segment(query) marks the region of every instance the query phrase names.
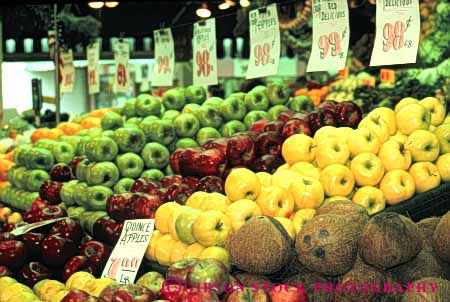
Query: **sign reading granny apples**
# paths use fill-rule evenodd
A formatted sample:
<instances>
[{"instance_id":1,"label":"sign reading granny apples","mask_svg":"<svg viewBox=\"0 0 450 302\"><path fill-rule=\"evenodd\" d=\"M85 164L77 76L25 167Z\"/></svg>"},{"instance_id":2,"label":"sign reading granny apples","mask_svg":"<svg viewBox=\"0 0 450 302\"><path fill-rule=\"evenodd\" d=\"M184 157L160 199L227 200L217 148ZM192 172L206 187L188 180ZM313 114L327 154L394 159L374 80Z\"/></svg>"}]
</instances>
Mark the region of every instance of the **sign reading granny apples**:
<instances>
[{"instance_id":1,"label":"sign reading granny apples","mask_svg":"<svg viewBox=\"0 0 450 302\"><path fill-rule=\"evenodd\" d=\"M197 86L202 86L215 85L218 83L217 64L216 37L216 23L214 18L194 23L193 34L193 84Z\"/></svg>"},{"instance_id":2,"label":"sign reading granny apples","mask_svg":"<svg viewBox=\"0 0 450 302\"><path fill-rule=\"evenodd\" d=\"M154 228L154 219L137 219L133 220L128 220L124 221L123 228L119 239L110 256L101 276L104 278L110 278L122 284L133 284L140 266L143 258L151 239Z\"/></svg>"},{"instance_id":3,"label":"sign reading granny apples","mask_svg":"<svg viewBox=\"0 0 450 302\"><path fill-rule=\"evenodd\" d=\"M88 90L89 94L99 93L100 89L99 80L99 68L100 48L100 44L97 42L90 44L87 48L87 72L88 86Z\"/></svg>"},{"instance_id":4,"label":"sign reading granny apples","mask_svg":"<svg viewBox=\"0 0 450 302\"><path fill-rule=\"evenodd\" d=\"M60 72L60 93L72 93L75 79L75 68L73 62L73 53L71 49L60 51L60 57L61 63L59 64Z\"/></svg>"},{"instance_id":5,"label":"sign reading granny apples","mask_svg":"<svg viewBox=\"0 0 450 302\"><path fill-rule=\"evenodd\" d=\"M349 12L346 0L313 0L312 10L313 12L313 40L311 52L307 67L307 72L337 70L341 70L345 68L348 50L350 33L349 32Z\"/></svg>"},{"instance_id":6,"label":"sign reading granny apples","mask_svg":"<svg viewBox=\"0 0 450 302\"><path fill-rule=\"evenodd\" d=\"M276 4L271 4L269 6L250 11L249 15L250 29L250 55L246 78L246 79L250 79L268 76L277 74L280 55L280 37L279 22Z\"/></svg>"},{"instance_id":7,"label":"sign reading granny apples","mask_svg":"<svg viewBox=\"0 0 450 302\"><path fill-rule=\"evenodd\" d=\"M115 66L114 89L115 93L125 93L129 91L130 74L129 69L129 56L130 58L129 44L125 42L117 42L115 45L114 54Z\"/></svg>"},{"instance_id":8,"label":"sign reading granny apples","mask_svg":"<svg viewBox=\"0 0 450 302\"><path fill-rule=\"evenodd\" d=\"M371 58L370 66L416 63L420 32L420 21L419 0L377 0L376 5L376 33L373 51Z\"/></svg>"},{"instance_id":9,"label":"sign reading granny apples","mask_svg":"<svg viewBox=\"0 0 450 302\"><path fill-rule=\"evenodd\" d=\"M175 61L174 43L172 33L170 28L164 28L166 29L154 30L154 38L155 42L154 46L155 62L153 70L152 83L153 86L172 86L173 84Z\"/></svg>"}]
</instances>

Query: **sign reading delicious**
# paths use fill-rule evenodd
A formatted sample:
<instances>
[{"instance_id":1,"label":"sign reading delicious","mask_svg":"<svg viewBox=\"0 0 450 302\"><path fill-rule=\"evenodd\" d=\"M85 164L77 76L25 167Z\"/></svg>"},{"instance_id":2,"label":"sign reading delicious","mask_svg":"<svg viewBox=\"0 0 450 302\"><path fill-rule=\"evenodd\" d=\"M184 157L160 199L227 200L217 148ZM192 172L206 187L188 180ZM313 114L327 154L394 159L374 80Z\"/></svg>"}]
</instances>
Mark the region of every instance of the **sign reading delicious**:
<instances>
[{"instance_id":1,"label":"sign reading delicious","mask_svg":"<svg viewBox=\"0 0 450 302\"><path fill-rule=\"evenodd\" d=\"M349 14L346 0L313 0L313 41L311 53L307 68L307 72L334 70L342 70L345 66L349 42Z\"/></svg>"},{"instance_id":2,"label":"sign reading delicious","mask_svg":"<svg viewBox=\"0 0 450 302\"><path fill-rule=\"evenodd\" d=\"M99 65L100 47L99 42L91 43L87 48L87 58L88 64L87 68L88 88L89 94L94 94L99 92L100 85L99 84Z\"/></svg>"},{"instance_id":3,"label":"sign reading delicious","mask_svg":"<svg viewBox=\"0 0 450 302\"><path fill-rule=\"evenodd\" d=\"M154 35L155 43L154 48L155 62L153 71L152 84L154 86L172 86L173 82L174 74L175 57L174 50L174 43L172 33L170 27L165 29L157 30L154 31Z\"/></svg>"},{"instance_id":4,"label":"sign reading delicious","mask_svg":"<svg viewBox=\"0 0 450 302\"><path fill-rule=\"evenodd\" d=\"M60 53L60 58L61 62L59 66L60 70L60 93L72 93L75 79L75 68L73 62L73 53L71 48Z\"/></svg>"},{"instance_id":5,"label":"sign reading delicious","mask_svg":"<svg viewBox=\"0 0 450 302\"><path fill-rule=\"evenodd\" d=\"M216 85L218 82L217 70L216 39L216 27L215 18L205 20L194 24L193 39L193 81L194 85L199 86Z\"/></svg>"},{"instance_id":6,"label":"sign reading delicious","mask_svg":"<svg viewBox=\"0 0 450 302\"><path fill-rule=\"evenodd\" d=\"M125 42L116 43L114 52L115 66L116 67L115 72L114 86L115 92L121 92L125 93L128 92L129 88L130 75L129 68L129 58L130 54L129 49L129 44Z\"/></svg>"}]
</instances>

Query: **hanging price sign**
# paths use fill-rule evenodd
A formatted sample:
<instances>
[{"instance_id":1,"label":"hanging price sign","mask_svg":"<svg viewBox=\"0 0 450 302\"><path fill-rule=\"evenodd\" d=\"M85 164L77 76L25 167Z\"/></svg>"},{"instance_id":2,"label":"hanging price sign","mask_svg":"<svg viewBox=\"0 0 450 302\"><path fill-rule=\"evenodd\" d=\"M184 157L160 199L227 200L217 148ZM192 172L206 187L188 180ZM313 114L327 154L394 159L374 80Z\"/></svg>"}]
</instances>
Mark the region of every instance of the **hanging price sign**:
<instances>
[{"instance_id":1,"label":"hanging price sign","mask_svg":"<svg viewBox=\"0 0 450 302\"><path fill-rule=\"evenodd\" d=\"M377 0L376 5L376 35L370 65L373 66L401 64L415 63L417 55L420 32L420 21L419 0Z\"/></svg>"},{"instance_id":2,"label":"hanging price sign","mask_svg":"<svg viewBox=\"0 0 450 302\"><path fill-rule=\"evenodd\" d=\"M60 73L60 93L72 93L75 79L75 68L73 64L73 53L71 49L60 52L60 59L61 61L59 65Z\"/></svg>"},{"instance_id":3,"label":"hanging price sign","mask_svg":"<svg viewBox=\"0 0 450 302\"><path fill-rule=\"evenodd\" d=\"M100 50L100 46L98 42L90 44L87 48L87 70L88 90L89 94L99 93L100 89L99 80L99 64Z\"/></svg>"},{"instance_id":4,"label":"hanging price sign","mask_svg":"<svg viewBox=\"0 0 450 302\"><path fill-rule=\"evenodd\" d=\"M137 273L152 236L154 228L154 219L137 219L133 220L125 220L122 231L118 241L115 246L103 271L102 276L104 278L111 278L122 284L133 284Z\"/></svg>"},{"instance_id":5,"label":"hanging price sign","mask_svg":"<svg viewBox=\"0 0 450 302\"><path fill-rule=\"evenodd\" d=\"M276 4L273 4L266 7L250 11L249 15L250 29L250 56L248 65L246 78L250 79L268 76L277 74L280 55L280 37L279 22Z\"/></svg>"},{"instance_id":6,"label":"hanging price sign","mask_svg":"<svg viewBox=\"0 0 450 302\"><path fill-rule=\"evenodd\" d=\"M155 43L154 48L155 58L155 62L153 70L152 83L153 86L173 86L174 70L175 62L174 43L172 34L170 28L158 30L154 30L154 37Z\"/></svg>"},{"instance_id":7,"label":"hanging price sign","mask_svg":"<svg viewBox=\"0 0 450 302\"><path fill-rule=\"evenodd\" d=\"M380 81L384 83L396 84L395 83L395 70L391 69L381 69L380 72Z\"/></svg>"},{"instance_id":8,"label":"hanging price sign","mask_svg":"<svg viewBox=\"0 0 450 302\"><path fill-rule=\"evenodd\" d=\"M350 32L349 34L349 14L347 0L313 0L312 11L313 9L313 39L312 48L307 68L307 72L337 70L345 69L346 60L348 51Z\"/></svg>"},{"instance_id":9,"label":"hanging price sign","mask_svg":"<svg viewBox=\"0 0 450 302\"><path fill-rule=\"evenodd\" d=\"M130 54L129 49L129 44L125 42L117 42L115 45L114 55L115 65L114 90L117 93L125 93L129 91L130 78L129 65L129 58Z\"/></svg>"},{"instance_id":10,"label":"hanging price sign","mask_svg":"<svg viewBox=\"0 0 450 302\"><path fill-rule=\"evenodd\" d=\"M218 84L217 65L216 36L216 23L214 18L195 23L193 31L193 81L194 85L203 86Z\"/></svg>"}]
</instances>

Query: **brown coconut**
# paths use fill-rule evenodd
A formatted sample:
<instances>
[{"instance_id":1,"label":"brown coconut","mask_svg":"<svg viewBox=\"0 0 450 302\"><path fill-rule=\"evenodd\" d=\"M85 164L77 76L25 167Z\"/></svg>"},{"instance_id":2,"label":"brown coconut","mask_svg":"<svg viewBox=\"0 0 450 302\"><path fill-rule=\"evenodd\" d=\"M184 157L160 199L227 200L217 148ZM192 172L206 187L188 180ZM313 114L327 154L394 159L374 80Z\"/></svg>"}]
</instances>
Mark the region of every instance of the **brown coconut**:
<instances>
[{"instance_id":1,"label":"brown coconut","mask_svg":"<svg viewBox=\"0 0 450 302\"><path fill-rule=\"evenodd\" d=\"M432 244L435 252L438 257L442 260L450 263L450 212L447 212L440 220L435 229L433 235L433 239Z\"/></svg>"},{"instance_id":2,"label":"brown coconut","mask_svg":"<svg viewBox=\"0 0 450 302\"><path fill-rule=\"evenodd\" d=\"M293 242L284 228L277 220L266 216L259 216L249 219L239 230L228 237L226 245L230 255L230 259L231 263L241 270L253 274L269 274L277 272L286 266L292 259L294 255L293 248Z\"/></svg>"},{"instance_id":3,"label":"brown coconut","mask_svg":"<svg viewBox=\"0 0 450 302\"><path fill-rule=\"evenodd\" d=\"M417 223L424 245L423 249L424 248L431 248L432 246L432 240L435 229L440 220L440 217L431 217L423 219Z\"/></svg>"},{"instance_id":4,"label":"brown coconut","mask_svg":"<svg viewBox=\"0 0 450 302\"><path fill-rule=\"evenodd\" d=\"M363 232L358 245L360 257L368 264L380 269L385 270L409 261L413 259L422 250L422 240L417 225L408 218L399 214L391 212L382 212L371 218Z\"/></svg>"},{"instance_id":5,"label":"brown coconut","mask_svg":"<svg viewBox=\"0 0 450 302\"><path fill-rule=\"evenodd\" d=\"M316 216L327 214L343 215L352 220L353 227L358 227L362 230L369 220L369 216L367 210L362 206L358 204L348 201L343 200L341 201L336 201L325 204L316 210Z\"/></svg>"},{"instance_id":6,"label":"brown coconut","mask_svg":"<svg viewBox=\"0 0 450 302\"><path fill-rule=\"evenodd\" d=\"M414 289L404 294L401 301L414 302L445 302L449 301L450 297L450 281L438 278L425 278L415 281L415 283L422 282L427 283L426 291L420 292ZM428 286L432 283L435 284L436 289L433 293L431 286Z\"/></svg>"},{"instance_id":7,"label":"brown coconut","mask_svg":"<svg viewBox=\"0 0 450 302\"><path fill-rule=\"evenodd\" d=\"M357 243L361 233L360 229L353 225L353 220L349 219L342 215L328 214L316 216L311 220L307 222L297 235L296 240L296 249L299 262L306 266L307 268L324 275L335 276L343 274L350 270L352 267L357 255Z\"/></svg>"}]
</instances>

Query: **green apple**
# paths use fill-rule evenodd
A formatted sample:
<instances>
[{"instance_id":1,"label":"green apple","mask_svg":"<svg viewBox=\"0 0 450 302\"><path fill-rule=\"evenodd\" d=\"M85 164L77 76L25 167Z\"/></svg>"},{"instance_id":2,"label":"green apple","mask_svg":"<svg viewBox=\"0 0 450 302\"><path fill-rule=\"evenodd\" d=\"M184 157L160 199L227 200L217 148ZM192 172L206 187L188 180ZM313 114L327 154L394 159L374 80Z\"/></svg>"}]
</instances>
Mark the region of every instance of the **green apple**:
<instances>
[{"instance_id":1,"label":"green apple","mask_svg":"<svg viewBox=\"0 0 450 302\"><path fill-rule=\"evenodd\" d=\"M218 97L211 97L207 99L203 104L204 105L209 105L220 106L224 100L222 98Z\"/></svg>"},{"instance_id":2,"label":"green apple","mask_svg":"<svg viewBox=\"0 0 450 302\"><path fill-rule=\"evenodd\" d=\"M289 109L287 106L283 105L276 105L272 107L268 110L268 112L270 120L277 120L280 113L289 111Z\"/></svg>"},{"instance_id":3,"label":"green apple","mask_svg":"<svg viewBox=\"0 0 450 302\"><path fill-rule=\"evenodd\" d=\"M86 181L86 178L88 166L90 163L91 162L87 159L82 159L78 164L76 168L76 178L81 181Z\"/></svg>"},{"instance_id":4,"label":"green apple","mask_svg":"<svg viewBox=\"0 0 450 302\"><path fill-rule=\"evenodd\" d=\"M183 138L176 141L175 149L184 148L192 148L200 146L196 143L198 142L191 138Z\"/></svg>"},{"instance_id":5,"label":"green apple","mask_svg":"<svg viewBox=\"0 0 450 302\"><path fill-rule=\"evenodd\" d=\"M33 147L28 151L26 153L26 160L25 164L28 169L40 169L49 171L54 164L54 158L53 154L49 150L42 148Z\"/></svg>"},{"instance_id":6,"label":"green apple","mask_svg":"<svg viewBox=\"0 0 450 302\"><path fill-rule=\"evenodd\" d=\"M210 127L204 127L199 130L196 136L196 139L199 145L201 146L209 140L214 139L216 139L222 137L220 133L217 129Z\"/></svg>"},{"instance_id":7,"label":"green apple","mask_svg":"<svg viewBox=\"0 0 450 302\"><path fill-rule=\"evenodd\" d=\"M219 105L219 109L225 121L236 120L242 120L245 115L247 111L246 108L245 101L236 97L231 96L227 98Z\"/></svg>"},{"instance_id":8,"label":"green apple","mask_svg":"<svg viewBox=\"0 0 450 302\"><path fill-rule=\"evenodd\" d=\"M308 96L298 96L291 98L288 103L288 107L292 110L297 111L303 111L310 112L315 109L314 108L314 103L310 97Z\"/></svg>"},{"instance_id":9,"label":"green apple","mask_svg":"<svg viewBox=\"0 0 450 302\"><path fill-rule=\"evenodd\" d=\"M141 129L137 128L120 128L115 130L113 136L114 141L117 143L119 149L122 153L126 152L130 152L139 153L144 146L146 142L146 138L145 134Z\"/></svg>"},{"instance_id":10,"label":"green apple","mask_svg":"<svg viewBox=\"0 0 450 302\"><path fill-rule=\"evenodd\" d=\"M172 122L165 120L156 120L146 121L144 120L140 125L140 129L144 132L147 142L156 142L160 143L164 145L169 145L175 138L175 128Z\"/></svg>"},{"instance_id":11,"label":"green apple","mask_svg":"<svg viewBox=\"0 0 450 302\"><path fill-rule=\"evenodd\" d=\"M139 124L140 124L144 121L148 121L159 120L161 119L157 116L153 115L150 115L146 117L141 120Z\"/></svg>"},{"instance_id":12,"label":"green apple","mask_svg":"<svg viewBox=\"0 0 450 302\"><path fill-rule=\"evenodd\" d=\"M78 146L76 152L76 153L78 156L82 156L86 155L86 147L88 143L91 139L91 137L87 136L83 136L81 137L80 138L80 142L79 140Z\"/></svg>"},{"instance_id":13,"label":"green apple","mask_svg":"<svg viewBox=\"0 0 450 302\"><path fill-rule=\"evenodd\" d=\"M87 196L88 186L85 182L78 182L78 183L74 185L73 199L76 204L81 206L85 206L86 205L88 200Z\"/></svg>"},{"instance_id":14,"label":"green apple","mask_svg":"<svg viewBox=\"0 0 450 302\"><path fill-rule=\"evenodd\" d=\"M222 116L219 109L218 110L217 106L211 105L202 105L202 106L197 112L197 117L202 127L212 127L217 129L222 125L223 119L222 121Z\"/></svg>"},{"instance_id":15,"label":"green apple","mask_svg":"<svg viewBox=\"0 0 450 302\"><path fill-rule=\"evenodd\" d=\"M84 230L89 234L94 234L94 226L96 221L101 218L108 216L107 212L103 211L87 211L81 216L80 217L80 223L83 229Z\"/></svg>"},{"instance_id":16,"label":"green apple","mask_svg":"<svg viewBox=\"0 0 450 302\"><path fill-rule=\"evenodd\" d=\"M28 191L33 191L38 192L42 184L46 181L50 179L49 175L46 171L42 170L27 170L24 174L23 179L24 177L24 183L26 184Z\"/></svg>"},{"instance_id":17,"label":"green apple","mask_svg":"<svg viewBox=\"0 0 450 302\"><path fill-rule=\"evenodd\" d=\"M195 114L196 111L200 108L202 107L198 104L187 104L183 109L181 113L183 114L184 113L190 113Z\"/></svg>"},{"instance_id":18,"label":"green apple","mask_svg":"<svg viewBox=\"0 0 450 302\"><path fill-rule=\"evenodd\" d=\"M133 98L125 101L121 111L124 116L129 119L136 116L136 100L137 99Z\"/></svg>"},{"instance_id":19,"label":"green apple","mask_svg":"<svg viewBox=\"0 0 450 302\"><path fill-rule=\"evenodd\" d=\"M157 116L160 115L162 103L161 105L161 100L149 94L140 94L137 98L135 103L136 111L137 116L144 117L151 115L155 115Z\"/></svg>"},{"instance_id":20,"label":"green apple","mask_svg":"<svg viewBox=\"0 0 450 302\"><path fill-rule=\"evenodd\" d=\"M205 88L201 86L197 86L191 85L186 88L185 93L186 103L189 104L203 104L207 97L207 92Z\"/></svg>"},{"instance_id":21,"label":"green apple","mask_svg":"<svg viewBox=\"0 0 450 302\"><path fill-rule=\"evenodd\" d=\"M109 188L104 186L98 185L97 186L93 186L88 188L87 193L88 203L87 201L88 209L89 210L106 210L107 199L112 195L114 194L112 190Z\"/></svg>"},{"instance_id":22,"label":"green apple","mask_svg":"<svg viewBox=\"0 0 450 302\"><path fill-rule=\"evenodd\" d=\"M164 277L160 273L153 271L146 273L139 278L136 283L137 285L141 285L149 289L155 294L160 293L163 285L164 283Z\"/></svg>"},{"instance_id":23,"label":"green apple","mask_svg":"<svg viewBox=\"0 0 450 302\"><path fill-rule=\"evenodd\" d=\"M256 110L257 111L250 111L246 116L245 115L244 122L248 129L249 128L257 121L263 119L269 119L269 115L268 113L264 111L260 111Z\"/></svg>"},{"instance_id":24,"label":"green apple","mask_svg":"<svg viewBox=\"0 0 450 302\"><path fill-rule=\"evenodd\" d=\"M10 176L8 178L9 181L16 187L20 189L21 188L25 188L26 186L25 176L26 174L27 168L22 166L17 166L17 165L12 169L12 173L8 171Z\"/></svg>"},{"instance_id":25,"label":"green apple","mask_svg":"<svg viewBox=\"0 0 450 302\"><path fill-rule=\"evenodd\" d=\"M174 172L171 167L169 163L165 168L164 170L164 174L167 176L171 176L174 175Z\"/></svg>"},{"instance_id":26,"label":"green apple","mask_svg":"<svg viewBox=\"0 0 450 302\"><path fill-rule=\"evenodd\" d=\"M66 142L56 142L50 147L56 162L59 163L63 163L68 164L72 161L75 156L75 151L72 145Z\"/></svg>"},{"instance_id":27,"label":"green apple","mask_svg":"<svg viewBox=\"0 0 450 302\"><path fill-rule=\"evenodd\" d=\"M123 117L119 114L115 112L111 111L112 112L106 112L103 117L101 121L101 126L103 130L113 130L117 128L122 127L124 122Z\"/></svg>"},{"instance_id":28,"label":"green apple","mask_svg":"<svg viewBox=\"0 0 450 302\"><path fill-rule=\"evenodd\" d=\"M167 148L163 145L156 142L152 142L145 145L141 153L141 155L145 163L145 166L150 169L155 168L160 169L166 167L169 162L170 153Z\"/></svg>"},{"instance_id":29,"label":"green apple","mask_svg":"<svg viewBox=\"0 0 450 302\"><path fill-rule=\"evenodd\" d=\"M144 166L144 162L142 158L138 155L130 152L116 156L116 164L119 170L121 177L128 178L138 178L141 173L142 173Z\"/></svg>"},{"instance_id":30,"label":"green apple","mask_svg":"<svg viewBox=\"0 0 450 302\"><path fill-rule=\"evenodd\" d=\"M69 206L67 209L68 216L73 217L71 216L80 217L86 212L86 209L84 207L80 206L77 207L73 206Z\"/></svg>"},{"instance_id":31,"label":"green apple","mask_svg":"<svg viewBox=\"0 0 450 302\"><path fill-rule=\"evenodd\" d=\"M95 162L106 161L111 161L117 156L118 152L118 146L116 142L112 138L106 137L97 137L91 139L86 145L86 152L87 158L91 161Z\"/></svg>"},{"instance_id":32,"label":"green apple","mask_svg":"<svg viewBox=\"0 0 450 302\"><path fill-rule=\"evenodd\" d=\"M130 192L130 190L135 181L134 179L130 178L122 178L113 186L113 190L115 194L118 194Z\"/></svg>"},{"instance_id":33,"label":"green apple","mask_svg":"<svg viewBox=\"0 0 450 302\"><path fill-rule=\"evenodd\" d=\"M267 86L267 95L271 104L274 105L281 105L286 103L289 98L290 95L288 86L284 83L278 82L276 83L272 83Z\"/></svg>"},{"instance_id":34,"label":"green apple","mask_svg":"<svg viewBox=\"0 0 450 302\"><path fill-rule=\"evenodd\" d=\"M233 97L238 99L238 100L246 102L245 101L245 99L246 93L242 92L235 92L237 93L233 93L228 97Z\"/></svg>"},{"instance_id":35,"label":"green apple","mask_svg":"<svg viewBox=\"0 0 450 302\"><path fill-rule=\"evenodd\" d=\"M144 118L138 117L130 117L132 118L128 118L126 121L126 124L132 124L139 125L140 123L143 119Z\"/></svg>"},{"instance_id":36,"label":"green apple","mask_svg":"<svg viewBox=\"0 0 450 302\"><path fill-rule=\"evenodd\" d=\"M66 135L62 135L64 136L60 136L58 140L62 142L65 142L70 144L73 148L75 152L78 152L78 145L82 139L81 136L77 135L70 136Z\"/></svg>"},{"instance_id":37,"label":"green apple","mask_svg":"<svg viewBox=\"0 0 450 302\"><path fill-rule=\"evenodd\" d=\"M88 165L86 177L86 181L90 186L95 185L100 185L108 187L112 187L119 179L119 171L117 167L114 163L110 162L99 162L97 163L92 163Z\"/></svg>"},{"instance_id":38,"label":"green apple","mask_svg":"<svg viewBox=\"0 0 450 302\"><path fill-rule=\"evenodd\" d=\"M171 109L180 110L184 107L185 103L186 105L185 92L183 88L173 88L168 90L163 94L162 98L162 102L164 106L166 109Z\"/></svg>"},{"instance_id":39,"label":"green apple","mask_svg":"<svg viewBox=\"0 0 450 302\"><path fill-rule=\"evenodd\" d=\"M148 169L150 170L145 170L140 176L140 178L148 178L155 181L158 181L165 176L163 172L161 170L157 169Z\"/></svg>"},{"instance_id":40,"label":"green apple","mask_svg":"<svg viewBox=\"0 0 450 302\"><path fill-rule=\"evenodd\" d=\"M183 212L177 216L175 223L175 227L177 236L179 240L187 244L193 244L196 240L193 234L193 227L194 223L198 217L202 210L198 209L190 209Z\"/></svg>"},{"instance_id":41,"label":"green apple","mask_svg":"<svg viewBox=\"0 0 450 302\"><path fill-rule=\"evenodd\" d=\"M92 128L88 129L87 134L90 137L97 137L101 136L104 130L104 129L97 127Z\"/></svg>"},{"instance_id":42,"label":"green apple","mask_svg":"<svg viewBox=\"0 0 450 302\"><path fill-rule=\"evenodd\" d=\"M180 111L171 109L166 111L162 114L162 118L163 120L167 120L172 122L177 117L182 113Z\"/></svg>"},{"instance_id":43,"label":"green apple","mask_svg":"<svg viewBox=\"0 0 450 302\"><path fill-rule=\"evenodd\" d=\"M103 131L103 136L104 136L108 137L113 138L114 132L114 130L107 130ZM124 124L124 126L125 128L127 124Z\"/></svg>"},{"instance_id":44,"label":"green apple","mask_svg":"<svg viewBox=\"0 0 450 302\"><path fill-rule=\"evenodd\" d=\"M446 124L439 125L434 132L436 136L438 139L440 147L440 154L450 153L450 123L446 123Z\"/></svg>"},{"instance_id":45,"label":"green apple","mask_svg":"<svg viewBox=\"0 0 450 302\"><path fill-rule=\"evenodd\" d=\"M223 136L226 137L232 136L233 134L246 131L247 129L246 125L242 122L237 120L232 120L223 125L223 126L221 130Z\"/></svg>"},{"instance_id":46,"label":"green apple","mask_svg":"<svg viewBox=\"0 0 450 302\"><path fill-rule=\"evenodd\" d=\"M263 86L255 86L251 91L247 93L245 97L245 101L247 108L249 111L253 110L267 110L269 106L269 100L267 94L267 88Z\"/></svg>"},{"instance_id":47,"label":"green apple","mask_svg":"<svg viewBox=\"0 0 450 302\"><path fill-rule=\"evenodd\" d=\"M74 197L74 194L76 189L76 185L77 185L79 181L77 180L72 180L70 181L65 183L61 189L60 194L62 202L67 206L71 206L76 204Z\"/></svg>"},{"instance_id":48,"label":"green apple","mask_svg":"<svg viewBox=\"0 0 450 302\"><path fill-rule=\"evenodd\" d=\"M177 136L182 138L191 137L195 136L195 135L198 131L200 127L200 123L195 115L191 113L184 113L176 117L174 121L175 131Z\"/></svg>"}]
</instances>

